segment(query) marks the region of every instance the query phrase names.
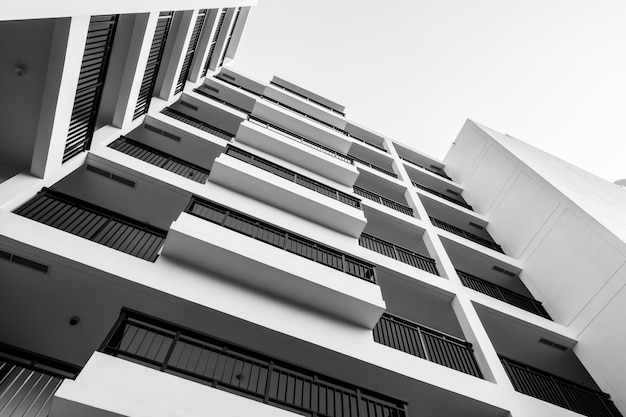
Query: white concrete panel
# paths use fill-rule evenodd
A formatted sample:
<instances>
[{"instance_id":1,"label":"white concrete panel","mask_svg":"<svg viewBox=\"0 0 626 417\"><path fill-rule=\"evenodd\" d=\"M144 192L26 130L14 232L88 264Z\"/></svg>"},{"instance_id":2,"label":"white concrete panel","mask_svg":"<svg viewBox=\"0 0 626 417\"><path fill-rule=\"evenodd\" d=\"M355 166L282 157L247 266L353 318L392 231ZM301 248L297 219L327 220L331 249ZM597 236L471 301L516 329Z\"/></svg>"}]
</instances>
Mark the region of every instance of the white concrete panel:
<instances>
[{"instance_id":1,"label":"white concrete panel","mask_svg":"<svg viewBox=\"0 0 626 417\"><path fill-rule=\"evenodd\" d=\"M530 256L525 265L524 271L527 277L541 294L542 298L556 315L555 319L568 326L593 298L623 262L623 256L600 236L597 232L588 226L570 210L565 210L548 233Z\"/></svg>"},{"instance_id":2,"label":"white concrete panel","mask_svg":"<svg viewBox=\"0 0 626 417\"><path fill-rule=\"evenodd\" d=\"M558 200L536 182L527 173L521 172L520 173L492 213L489 224L494 236L500 241L505 242L506 251L511 257L519 258L544 225L555 211L559 204Z\"/></svg>"},{"instance_id":3,"label":"white concrete panel","mask_svg":"<svg viewBox=\"0 0 626 417\"><path fill-rule=\"evenodd\" d=\"M492 207L516 169L515 162L502 151L494 147L490 147L486 151L484 155L479 161L479 165L467 179L464 183L465 187L464 195L472 204L475 210L481 213L487 213Z\"/></svg>"},{"instance_id":4,"label":"white concrete panel","mask_svg":"<svg viewBox=\"0 0 626 417\"><path fill-rule=\"evenodd\" d=\"M260 417L292 417L294 413L234 394L188 380L105 354L95 352L74 382L66 379L56 393L49 417L82 416L86 409L90 409L89 417L97 416L162 417L202 416L213 415L223 417L255 416Z\"/></svg>"},{"instance_id":5,"label":"white concrete panel","mask_svg":"<svg viewBox=\"0 0 626 417\"><path fill-rule=\"evenodd\" d=\"M471 170L484 149L486 142L472 122L468 120L465 124L450 148L444 159L446 173L453 178L459 183L464 183L467 179Z\"/></svg>"}]
</instances>

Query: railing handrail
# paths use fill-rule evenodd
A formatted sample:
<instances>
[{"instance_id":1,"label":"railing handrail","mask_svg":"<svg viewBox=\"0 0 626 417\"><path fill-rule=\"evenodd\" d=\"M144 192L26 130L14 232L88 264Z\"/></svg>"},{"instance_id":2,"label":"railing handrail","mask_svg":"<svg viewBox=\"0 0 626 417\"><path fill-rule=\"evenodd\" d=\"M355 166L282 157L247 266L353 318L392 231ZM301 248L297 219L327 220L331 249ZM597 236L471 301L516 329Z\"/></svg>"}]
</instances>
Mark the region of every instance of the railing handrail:
<instances>
[{"instance_id":1,"label":"railing handrail","mask_svg":"<svg viewBox=\"0 0 626 417\"><path fill-rule=\"evenodd\" d=\"M424 190L430 193L446 200L473 211L472 206L462 201L457 200L443 193L434 190L428 187L414 181L411 181L413 185L417 188ZM463 197L458 196L461 198Z\"/></svg>"},{"instance_id":2,"label":"railing handrail","mask_svg":"<svg viewBox=\"0 0 626 417\"><path fill-rule=\"evenodd\" d=\"M424 260L429 261L435 263L434 259L418 253L411 250L395 244L385 240L372 235L366 233L362 233L361 236L364 236L377 241L384 243L388 245L393 246L418 257Z\"/></svg>"},{"instance_id":3,"label":"railing handrail","mask_svg":"<svg viewBox=\"0 0 626 417\"><path fill-rule=\"evenodd\" d=\"M440 228L449 232L465 238L469 240L502 253L504 253L500 245L494 242L487 239L482 238L474 234L440 220L430 216L431 223L436 226Z\"/></svg>"},{"instance_id":4,"label":"railing handrail","mask_svg":"<svg viewBox=\"0 0 626 417\"><path fill-rule=\"evenodd\" d=\"M225 105L234 109L242 112L247 114L251 113L248 110L231 103L215 96L204 91L199 88L195 88L193 91L203 96L208 98Z\"/></svg>"},{"instance_id":5,"label":"railing handrail","mask_svg":"<svg viewBox=\"0 0 626 417\"><path fill-rule=\"evenodd\" d=\"M0 342L0 361L4 361L21 367L55 377L75 379L82 368L70 363L32 352L7 344Z\"/></svg>"},{"instance_id":6,"label":"railing handrail","mask_svg":"<svg viewBox=\"0 0 626 417\"><path fill-rule=\"evenodd\" d=\"M297 92L274 81L270 81L270 84L275 85L275 86L291 93L306 100L306 101L310 101L330 111L342 115L340 116L345 116L345 113L320 102L303 94Z\"/></svg>"},{"instance_id":7,"label":"railing handrail","mask_svg":"<svg viewBox=\"0 0 626 417\"><path fill-rule=\"evenodd\" d=\"M370 263L321 243L286 230L243 213L231 209L225 206L194 196L193 196L185 210L186 213L198 217L234 231L240 233L287 251L291 253L343 272L371 283L376 283L375 266ZM236 215L236 219L247 222L281 237L284 241L283 246L278 246L274 242L244 233L240 230L236 229L225 224L228 219L233 219ZM287 249L285 245L293 243L292 242L305 244L314 249L316 254L314 258L304 256L296 251ZM220 222L202 215L194 211L195 205L219 212L224 217ZM323 262L324 256L329 254L341 259L341 267L328 262Z\"/></svg>"},{"instance_id":8,"label":"railing handrail","mask_svg":"<svg viewBox=\"0 0 626 417\"><path fill-rule=\"evenodd\" d=\"M236 136L226 131L211 125L198 119L181 112L170 107L165 107L161 112L161 113L179 120L183 121L184 124L186 122L180 119L185 119L196 123L203 127L196 127L202 130L227 140L231 140Z\"/></svg>"},{"instance_id":9,"label":"railing handrail","mask_svg":"<svg viewBox=\"0 0 626 417\"><path fill-rule=\"evenodd\" d=\"M443 170L439 171L433 168L428 167L424 165L418 163L402 156L400 156L400 159L404 161L408 162L416 166L426 170L451 181L453 180L448 176L447 176Z\"/></svg>"},{"instance_id":10,"label":"railing handrail","mask_svg":"<svg viewBox=\"0 0 626 417\"><path fill-rule=\"evenodd\" d=\"M389 257L412 266L434 274L439 275L434 258L433 259L389 242L366 233L362 233L359 239L359 245L368 249ZM370 245L367 245L365 239L366 239L392 249L393 253L391 254L377 250L377 248ZM415 263L407 262L407 258L399 255L401 252L416 260Z\"/></svg>"},{"instance_id":11,"label":"railing handrail","mask_svg":"<svg viewBox=\"0 0 626 417\"><path fill-rule=\"evenodd\" d=\"M377 202L391 208L395 210L413 216L413 209L403 204L393 200L387 198L371 191L355 185L353 188L356 194Z\"/></svg>"},{"instance_id":12,"label":"railing handrail","mask_svg":"<svg viewBox=\"0 0 626 417\"><path fill-rule=\"evenodd\" d=\"M404 325L415 328L418 328L423 331L427 332L432 335L456 344L473 350L473 344L463 339L446 333L441 331L403 317L399 316L393 314L388 312L384 312L382 316Z\"/></svg>"},{"instance_id":13,"label":"railing handrail","mask_svg":"<svg viewBox=\"0 0 626 417\"><path fill-rule=\"evenodd\" d=\"M373 169L393 177L394 178L398 178L397 174L394 173L383 168L377 166L361 159L352 155L348 154L348 156L354 160Z\"/></svg>"},{"instance_id":14,"label":"railing handrail","mask_svg":"<svg viewBox=\"0 0 626 417\"><path fill-rule=\"evenodd\" d=\"M340 153L334 150L302 136L294 133L260 118L255 116L249 115L248 120L258 125L268 128L268 129L291 139L295 140L321 152L332 156L346 163L353 164L354 161L352 157Z\"/></svg>"},{"instance_id":15,"label":"railing handrail","mask_svg":"<svg viewBox=\"0 0 626 417\"><path fill-rule=\"evenodd\" d=\"M340 202L355 208L361 209L361 203L360 199L305 176L292 171L272 162L236 147L228 145L226 149L225 154L248 163L250 163L240 157L244 156L252 160L261 163L266 166L282 172L290 176L290 178L280 175L280 177L295 183L306 188L336 200ZM334 194L322 193L317 189L306 186L304 181L309 183ZM253 165L263 169L265 168L254 163ZM272 170L266 170L271 173L276 174Z\"/></svg>"},{"instance_id":16,"label":"railing handrail","mask_svg":"<svg viewBox=\"0 0 626 417\"><path fill-rule=\"evenodd\" d=\"M357 403L352 406L361 407L360 401L373 402L380 407L393 410L393 415L400 417L408 417L405 410L407 402L345 382L335 378L326 376L292 363L278 359L248 348L160 319L129 309L123 308L119 317L98 351L114 356L126 357L155 366L162 372L172 372L181 377L188 377L217 383L215 387L240 392L250 395L265 403L272 405L276 404L289 410L312 411L310 407L299 405L297 401L287 402L268 397L266 389L272 385L272 379L286 374L296 379L353 397ZM265 391L225 379L217 375L207 375L173 362L172 354L180 342L187 346L192 345L219 355L224 355L236 361L240 361L265 370L263 378ZM172 341L164 347L159 347L154 359L148 358L146 354L141 354L141 344L133 351L130 345L124 347L124 331L132 327L165 336ZM375 417L368 413L362 417ZM257 376L261 379L261 372ZM131 346L137 347L136 343Z\"/></svg>"}]
</instances>

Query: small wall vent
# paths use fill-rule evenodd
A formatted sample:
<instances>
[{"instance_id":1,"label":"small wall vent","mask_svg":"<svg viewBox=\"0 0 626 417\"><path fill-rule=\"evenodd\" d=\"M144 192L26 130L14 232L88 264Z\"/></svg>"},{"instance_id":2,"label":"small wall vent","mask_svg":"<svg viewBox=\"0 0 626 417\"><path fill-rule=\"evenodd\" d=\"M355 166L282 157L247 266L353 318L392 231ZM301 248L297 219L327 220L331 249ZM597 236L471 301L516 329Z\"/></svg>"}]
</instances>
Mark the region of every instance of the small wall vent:
<instances>
[{"instance_id":1,"label":"small wall vent","mask_svg":"<svg viewBox=\"0 0 626 417\"><path fill-rule=\"evenodd\" d=\"M568 349L567 347L557 343L551 341L544 338L540 338L539 341L539 342L563 351L565 351Z\"/></svg>"},{"instance_id":2,"label":"small wall vent","mask_svg":"<svg viewBox=\"0 0 626 417\"><path fill-rule=\"evenodd\" d=\"M199 110L198 109L198 107L190 103L181 100L180 103L181 105L189 108L195 111Z\"/></svg>"},{"instance_id":3,"label":"small wall vent","mask_svg":"<svg viewBox=\"0 0 626 417\"><path fill-rule=\"evenodd\" d=\"M515 278L516 274L510 271L509 271L497 266L493 266L493 268L492 269L496 271Z\"/></svg>"},{"instance_id":4,"label":"small wall vent","mask_svg":"<svg viewBox=\"0 0 626 417\"><path fill-rule=\"evenodd\" d=\"M151 125L145 124L144 127L145 129L156 133L167 138L180 142L181 138L178 136L172 134L163 130L158 128Z\"/></svg>"},{"instance_id":5,"label":"small wall vent","mask_svg":"<svg viewBox=\"0 0 626 417\"><path fill-rule=\"evenodd\" d=\"M446 189L446 193L447 192L453 195L458 196L461 194L455 191L450 189Z\"/></svg>"},{"instance_id":6,"label":"small wall vent","mask_svg":"<svg viewBox=\"0 0 626 417\"><path fill-rule=\"evenodd\" d=\"M219 89L216 88L211 86L205 85L204 87L209 90L215 93L219 93Z\"/></svg>"},{"instance_id":7,"label":"small wall vent","mask_svg":"<svg viewBox=\"0 0 626 417\"><path fill-rule=\"evenodd\" d=\"M49 270L48 266L20 256L3 251L0 251L0 258L13 263L21 265L42 273L47 274Z\"/></svg>"},{"instance_id":8,"label":"small wall vent","mask_svg":"<svg viewBox=\"0 0 626 417\"><path fill-rule=\"evenodd\" d=\"M484 227L478 224L471 222L469 222L469 225L478 229L483 230L484 228Z\"/></svg>"},{"instance_id":9,"label":"small wall vent","mask_svg":"<svg viewBox=\"0 0 626 417\"><path fill-rule=\"evenodd\" d=\"M134 188L135 186L135 182L122 177L91 165L87 165L86 169L92 172L122 184Z\"/></svg>"},{"instance_id":10,"label":"small wall vent","mask_svg":"<svg viewBox=\"0 0 626 417\"><path fill-rule=\"evenodd\" d=\"M234 81L236 80L236 78L230 75L225 73L221 73L220 76L221 77Z\"/></svg>"}]
</instances>

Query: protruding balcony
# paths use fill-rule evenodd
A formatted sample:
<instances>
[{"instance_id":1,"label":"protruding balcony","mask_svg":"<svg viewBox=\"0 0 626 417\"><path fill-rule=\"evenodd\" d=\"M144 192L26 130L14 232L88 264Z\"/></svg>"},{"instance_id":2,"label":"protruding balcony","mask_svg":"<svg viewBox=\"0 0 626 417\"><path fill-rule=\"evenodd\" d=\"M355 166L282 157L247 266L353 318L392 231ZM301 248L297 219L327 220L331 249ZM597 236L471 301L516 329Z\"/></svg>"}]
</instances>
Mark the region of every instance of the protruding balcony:
<instances>
[{"instance_id":1,"label":"protruding balcony","mask_svg":"<svg viewBox=\"0 0 626 417\"><path fill-rule=\"evenodd\" d=\"M469 210L473 210L472 206L466 203L460 193L455 192L451 195L442 193L435 190L422 184L412 181L412 183L415 187L428 192L429 193L444 199L462 207L466 208Z\"/></svg>"},{"instance_id":2,"label":"protruding balcony","mask_svg":"<svg viewBox=\"0 0 626 417\"><path fill-rule=\"evenodd\" d=\"M500 245L496 244L494 241L487 238L481 237L460 228L447 223L434 217L430 217L431 223L439 228L447 231L454 234L462 237L476 243L499 252L504 253ZM482 234L488 234L484 229Z\"/></svg>"},{"instance_id":3,"label":"protruding balcony","mask_svg":"<svg viewBox=\"0 0 626 417\"><path fill-rule=\"evenodd\" d=\"M401 159L415 166L423 169L432 173L448 180L453 181L449 176L447 176L443 168L433 164L429 165L421 164L413 160L400 156L400 160Z\"/></svg>"},{"instance_id":4,"label":"protruding balcony","mask_svg":"<svg viewBox=\"0 0 626 417\"><path fill-rule=\"evenodd\" d=\"M483 378L473 353L472 345L466 341L392 314L385 313L373 330L374 341L404 352L477 377Z\"/></svg>"},{"instance_id":5,"label":"protruding balcony","mask_svg":"<svg viewBox=\"0 0 626 417\"><path fill-rule=\"evenodd\" d=\"M415 252L379 238L365 233L363 233L359 238L359 245L366 248L391 258L433 274L439 275L434 259L428 257Z\"/></svg>"},{"instance_id":6,"label":"protruding balcony","mask_svg":"<svg viewBox=\"0 0 626 417\"><path fill-rule=\"evenodd\" d=\"M492 283L488 281L462 271L456 270L461 281L464 286L515 306L550 320L551 318L544 308L541 302L529 297L517 293L506 288Z\"/></svg>"},{"instance_id":7,"label":"protruding balcony","mask_svg":"<svg viewBox=\"0 0 626 417\"><path fill-rule=\"evenodd\" d=\"M262 119L250 115L247 120L242 123L237 133L237 142L242 143L292 163L324 177L349 187L353 185L359 173L350 157L335 150Z\"/></svg>"},{"instance_id":8,"label":"protruding balcony","mask_svg":"<svg viewBox=\"0 0 626 417\"><path fill-rule=\"evenodd\" d=\"M174 384L183 384L184 379L225 391L233 395L254 399L258 403L247 402L248 413L253 413L252 407L263 408L265 404L280 408L276 410L278 416L287 415L283 410L298 414L344 417L377 417L384 416L407 417L406 404L401 401L312 371L228 342L138 313L125 310L102 347L103 352L135 363L127 366L143 365L181 378L179 383L174 378L162 378L158 373L153 377L160 382L167 380ZM211 405L228 398L209 389L204 392L212 399ZM239 401L235 396L231 402ZM130 373L136 375L138 371Z\"/></svg>"},{"instance_id":9,"label":"protruding balcony","mask_svg":"<svg viewBox=\"0 0 626 417\"><path fill-rule=\"evenodd\" d=\"M405 214L409 216L413 216L413 209L405 205L392 200L368 190L357 186L354 186L353 188L356 194L383 205L401 213Z\"/></svg>"},{"instance_id":10,"label":"protruding balcony","mask_svg":"<svg viewBox=\"0 0 626 417\"><path fill-rule=\"evenodd\" d=\"M211 134L218 137L231 142L235 135L231 133L209 124L192 116L186 114L170 107L168 107L161 111L161 113L172 118L195 128Z\"/></svg>"},{"instance_id":11,"label":"protruding balcony","mask_svg":"<svg viewBox=\"0 0 626 417\"><path fill-rule=\"evenodd\" d=\"M358 198L288 169L244 150L229 146L224 154L216 159L213 165L210 178L212 182L219 184L293 213L322 225L355 237L359 236L366 224L366 220L360 208L360 202ZM320 199L320 194L328 198Z\"/></svg>"},{"instance_id":12,"label":"protruding balcony","mask_svg":"<svg viewBox=\"0 0 626 417\"><path fill-rule=\"evenodd\" d=\"M28 202L17 209L15 213L28 218L111 248L148 261L154 262L168 232L95 205L52 190L44 189Z\"/></svg>"},{"instance_id":13,"label":"protruding balcony","mask_svg":"<svg viewBox=\"0 0 626 417\"><path fill-rule=\"evenodd\" d=\"M193 198L187 210L172 224L162 254L173 257L284 298L337 316L366 327L372 328L384 310L385 305L376 282L374 266L357 258L247 215L208 201Z\"/></svg>"},{"instance_id":14,"label":"protruding balcony","mask_svg":"<svg viewBox=\"0 0 626 417\"><path fill-rule=\"evenodd\" d=\"M235 110L239 111L243 113L249 114L251 110L237 105L231 102L220 98L216 95L210 93L201 87L193 90L194 92L203 96L215 102L222 104ZM207 88L206 86L203 87Z\"/></svg>"},{"instance_id":15,"label":"protruding balcony","mask_svg":"<svg viewBox=\"0 0 626 417\"><path fill-rule=\"evenodd\" d=\"M393 168L393 159L370 150L356 143L354 143L350 148L348 155L357 162L374 170L378 173L382 173L386 175L394 178L398 177Z\"/></svg>"},{"instance_id":16,"label":"protruding balcony","mask_svg":"<svg viewBox=\"0 0 626 417\"><path fill-rule=\"evenodd\" d=\"M501 361L516 391L542 400L590 417L623 417L611 400L609 395L600 391L594 390L576 383L514 360L501 356Z\"/></svg>"}]
</instances>

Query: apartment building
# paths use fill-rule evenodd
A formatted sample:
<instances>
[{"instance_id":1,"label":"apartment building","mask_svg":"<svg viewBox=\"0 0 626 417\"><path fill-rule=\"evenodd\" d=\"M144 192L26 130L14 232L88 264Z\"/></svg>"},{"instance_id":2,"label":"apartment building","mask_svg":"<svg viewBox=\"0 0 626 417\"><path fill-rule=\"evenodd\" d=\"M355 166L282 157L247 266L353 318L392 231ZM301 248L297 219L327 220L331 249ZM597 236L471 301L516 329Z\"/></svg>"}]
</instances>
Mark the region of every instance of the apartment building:
<instances>
[{"instance_id":1,"label":"apartment building","mask_svg":"<svg viewBox=\"0 0 626 417\"><path fill-rule=\"evenodd\" d=\"M267 83L236 71L232 64L253 1L181 1L175 6L164 0L87 5L64 0L35 8L27 1L2 13L0 44L9 67L2 72L3 110L0 156L0 416L286 416L371 417L620 416L626 405L622 288L625 280L626 228L615 212L626 205L624 190L511 137L468 120L442 161L350 121L340 104L276 76Z\"/></svg>"}]
</instances>

